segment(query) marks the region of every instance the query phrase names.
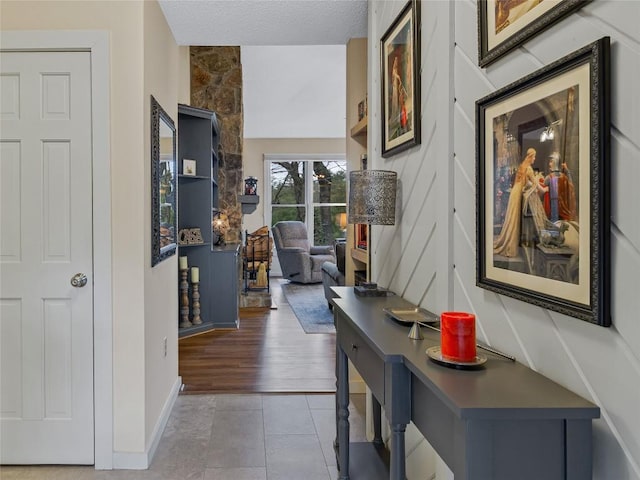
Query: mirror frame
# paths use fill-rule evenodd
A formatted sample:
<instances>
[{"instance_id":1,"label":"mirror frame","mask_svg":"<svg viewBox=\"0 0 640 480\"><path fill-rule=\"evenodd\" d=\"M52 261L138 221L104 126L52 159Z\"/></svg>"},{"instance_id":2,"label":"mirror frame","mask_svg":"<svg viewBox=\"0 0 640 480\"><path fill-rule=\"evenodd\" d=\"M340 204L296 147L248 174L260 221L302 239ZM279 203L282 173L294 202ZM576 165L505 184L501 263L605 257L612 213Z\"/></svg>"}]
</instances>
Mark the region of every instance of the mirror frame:
<instances>
[{"instance_id":1,"label":"mirror frame","mask_svg":"<svg viewBox=\"0 0 640 480\"><path fill-rule=\"evenodd\" d=\"M176 253L177 245L177 215L176 200L177 196L176 183L177 170L176 165L176 129L173 121L152 95L150 99L151 111L151 263L152 267ZM170 160L170 168L173 173L170 182L173 193L169 202L172 206L174 213L171 225L173 236L172 242L163 246L161 240L161 220L160 201L161 173L160 122L166 124L172 132L172 160Z\"/></svg>"}]
</instances>

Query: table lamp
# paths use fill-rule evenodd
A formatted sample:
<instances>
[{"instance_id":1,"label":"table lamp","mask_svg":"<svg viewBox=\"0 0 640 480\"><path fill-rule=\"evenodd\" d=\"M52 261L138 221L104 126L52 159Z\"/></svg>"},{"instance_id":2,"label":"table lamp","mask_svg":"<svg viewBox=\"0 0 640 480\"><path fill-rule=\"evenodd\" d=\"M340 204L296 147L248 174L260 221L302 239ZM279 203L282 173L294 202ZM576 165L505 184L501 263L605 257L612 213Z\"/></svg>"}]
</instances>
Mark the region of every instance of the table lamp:
<instances>
[{"instance_id":1,"label":"table lamp","mask_svg":"<svg viewBox=\"0 0 640 480\"><path fill-rule=\"evenodd\" d=\"M352 224L383 225L395 225L395 220L397 181L397 172L382 170L357 170L350 172L348 212L348 222ZM376 284L370 282L370 265L367 271L367 283L354 287L355 294L362 296L381 296L386 295L386 290L379 290Z\"/></svg>"},{"instance_id":2,"label":"table lamp","mask_svg":"<svg viewBox=\"0 0 640 480\"><path fill-rule=\"evenodd\" d=\"M336 222L339 226L341 230L345 230L347 225L347 214L345 213L340 213L336 215Z\"/></svg>"}]
</instances>

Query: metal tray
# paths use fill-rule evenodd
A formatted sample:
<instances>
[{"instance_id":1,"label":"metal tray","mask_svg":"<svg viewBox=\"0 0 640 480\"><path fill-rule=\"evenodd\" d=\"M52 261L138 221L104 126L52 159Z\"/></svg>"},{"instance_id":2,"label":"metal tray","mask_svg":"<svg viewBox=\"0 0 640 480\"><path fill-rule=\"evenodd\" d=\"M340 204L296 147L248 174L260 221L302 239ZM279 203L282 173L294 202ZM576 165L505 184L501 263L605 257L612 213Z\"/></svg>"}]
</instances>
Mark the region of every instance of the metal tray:
<instances>
[{"instance_id":1,"label":"metal tray","mask_svg":"<svg viewBox=\"0 0 640 480\"><path fill-rule=\"evenodd\" d=\"M440 346L435 346L427 349L426 352L427 356L436 363L452 368L461 369L468 369L472 370L481 368L487 360L485 356L478 353L472 362L461 362L444 358L442 355Z\"/></svg>"},{"instance_id":2,"label":"metal tray","mask_svg":"<svg viewBox=\"0 0 640 480\"><path fill-rule=\"evenodd\" d=\"M417 322L431 324L437 324L439 321L439 317L434 313L422 308L408 308L403 309L399 308L383 308L384 312L391 317L396 320L403 323L413 323Z\"/></svg>"}]
</instances>

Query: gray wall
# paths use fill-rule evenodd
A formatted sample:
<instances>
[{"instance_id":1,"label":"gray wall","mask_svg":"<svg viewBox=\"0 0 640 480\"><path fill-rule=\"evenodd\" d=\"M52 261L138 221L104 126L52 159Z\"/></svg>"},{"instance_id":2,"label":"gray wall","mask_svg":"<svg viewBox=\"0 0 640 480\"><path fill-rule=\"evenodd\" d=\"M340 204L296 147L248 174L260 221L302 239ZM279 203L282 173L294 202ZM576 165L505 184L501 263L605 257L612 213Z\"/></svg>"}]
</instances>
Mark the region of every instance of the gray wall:
<instances>
[{"instance_id":1,"label":"gray wall","mask_svg":"<svg viewBox=\"0 0 640 480\"><path fill-rule=\"evenodd\" d=\"M640 219L638 212L640 171L640 88L636 87L640 73L640 1L595 1L485 69L477 67L476 1L470 0L447 1L422 1L421 83L422 145L388 159L380 158L379 40L401 9L405 2L369 2L369 157L373 167L396 170L400 179L400 219L394 227L373 227L373 279L418 304L434 310L455 309L476 312L479 339L516 356L519 361L601 406L602 418L594 422L594 480L640 480L640 332L638 279L640 272ZM603 36L611 36L612 82L611 109L612 233L612 328L604 328L480 289L475 284L475 104L476 100ZM449 476L414 430L410 429L407 443L409 480Z\"/></svg>"}]
</instances>

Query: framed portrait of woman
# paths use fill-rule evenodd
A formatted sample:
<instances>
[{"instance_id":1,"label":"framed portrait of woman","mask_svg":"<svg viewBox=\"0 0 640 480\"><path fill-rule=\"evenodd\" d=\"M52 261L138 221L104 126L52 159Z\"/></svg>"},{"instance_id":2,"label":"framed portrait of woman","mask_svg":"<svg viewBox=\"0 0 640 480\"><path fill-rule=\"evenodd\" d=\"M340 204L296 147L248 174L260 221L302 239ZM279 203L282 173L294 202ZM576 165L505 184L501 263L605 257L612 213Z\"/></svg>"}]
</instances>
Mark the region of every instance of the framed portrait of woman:
<instances>
[{"instance_id":1,"label":"framed portrait of woman","mask_svg":"<svg viewBox=\"0 0 640 480\"><path fill-rule=\"evenodd\" d=\"M605 37L481 99L476 102L476 120L477 164L476 168L477 252L477 286L604 326L610 326L609 288L610 198L609 171L610 157L609 38Z\"/></svg>"},{"instance_id":2,"label":"framed portrait of woman","mask_svg":"<svg viewBox=\"0 0 640 480\"><path fill-rule=\"evenodd\" d=\"M418 0L410 0L382 37L381 42L382 137L382 157L388 157L420 143L420 67L419 63L420 53L420 4Z\"/></svg>"},{"instance_id":3,"label":"framed portrait of woman","mask_svg":"<svg viewBox=\"0 0 640 480\"><path fill-rule=\"evenodd\" d=\"M525 42L591 1L585 0L478 0L477 4L478 14L478 36L479 66L484 67L521 45Z\"/></svg>"}]
</instances>

